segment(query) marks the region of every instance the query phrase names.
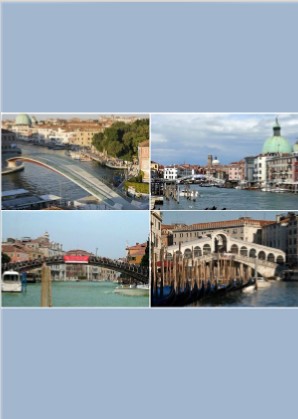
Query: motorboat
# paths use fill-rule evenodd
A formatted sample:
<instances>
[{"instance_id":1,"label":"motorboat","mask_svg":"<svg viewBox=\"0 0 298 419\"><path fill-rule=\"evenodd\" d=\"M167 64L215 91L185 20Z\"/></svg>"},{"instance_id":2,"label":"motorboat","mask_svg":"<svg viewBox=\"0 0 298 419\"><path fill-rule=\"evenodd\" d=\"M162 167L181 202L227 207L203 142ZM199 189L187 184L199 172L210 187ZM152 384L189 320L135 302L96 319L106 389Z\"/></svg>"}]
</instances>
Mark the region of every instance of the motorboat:
<instances>
[{"instance_id":1,"label":"motorboat","mask_svg":"<svg viewBox=\"0 0 298 419\"><path fill-rule=\"evenodd\" d=\"M149 284L145 284L139 285L134 284L130 285L121 285L115 288L114 292L122 295L133 296L149 296Z\"/></svg>"},{"instance_id":2,"label":"motorboat","mask_svg":"<svg viewBox=\"0 0 298 419\"><path fill-rule=\"evenodd\" d=\"M188 197L197 197L199 196L199 192L195 190L189 190L186 189L179 191L179 195L181 196Z\"/></svg>"},{"instance_id":3,"label":"motorboat","mask_svg":"<svg viewBox=\"0 0 298 419\"><path fill-rule=\"evenodd\" d=\"M19 273L11 270L12 271L5 271L2 276L1 288L2 292L22 292L22 283L21 278Z\"/></svg>"},{"instance_id":4,"label":"motorboat","mask_svg":"<svg viewBox=\"0 0 298 419\"><path fill-rule=\"evenodd\" d=\"M256 279L256 286L258 289L263 288L267 288L271 286L271 282L266 279L262 277L258 277L254 278Z\"/></svg>"}]
</instances>

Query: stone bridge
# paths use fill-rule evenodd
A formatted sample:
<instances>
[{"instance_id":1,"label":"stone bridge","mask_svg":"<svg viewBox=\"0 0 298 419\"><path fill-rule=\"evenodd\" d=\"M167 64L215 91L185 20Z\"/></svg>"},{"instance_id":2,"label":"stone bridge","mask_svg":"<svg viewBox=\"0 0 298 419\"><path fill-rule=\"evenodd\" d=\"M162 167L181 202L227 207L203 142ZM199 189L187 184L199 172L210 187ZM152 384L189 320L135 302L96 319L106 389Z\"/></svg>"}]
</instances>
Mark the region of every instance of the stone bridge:
<instances>
[{"instance_id":1,"label":"stone bridge","mask_svg":"<svg viewBox=\"0 0 298 419\"><path fill-rule=\"evenodd\" d=\"M278 249L232 238L225 231L218 231L207 236L194 240L171 246L167 248L167 258L171 259L175 253L177 254L181 253L184 257L190 259L193 257L202 261L207 261L216 258L215 254L220 254L222 258L232 260L256 270L261 275L265 277L274 276L279 265L283 264L286 259L285 252Z\"/></svg>"},{"instance_id":2,"label":"stone bridge","mask_svg":"<svg viewBox=\"0 0 298 419\"><path fill-rule=\"evenodd\" d=\"M68 158L56 155L54 156L49 154L37 154L33 156L22 155L13 157L7 160L8 165L7 170L13 170L19 166L15 165L17 161L21 161L31 163L46 168L59 174L65 177L105 204L110 209L136 209L136 207L96 177L78 165L73 162Z\"/></svg>"},{"instance_id":3,"label":"stone bridge","mask_svg":"<svg viewBox=\"0 0 298 419\"><path fill-rule=\"evenodd\" d=\"M99 266L126 274L137 281L144 283L149 283L149 270L148 268L126 263L111 259L103 257L89 256L84 263L95 266ZM14 270L18 272L28 271L42 267L44 263L49 266L52 265L64 264L65 263L71 264L71 262L67 262L63 255L58 255L60 256L47 257L19 262L11 262L6 264L2 264L2 272L9 270ZM72 262L77 264L78 262Z\"/></svg>"},{"instance_id":4,"label":"stone bridge","mask_svg":"<svg viewBox=\"0 0 298 419\"><path fill-rule=\"evenodd\" d=\"M194 180L206 180L210 182L212 182L216 184L223 185L225 182L225 180L216 178L210 175L196 174L190 174L192 175L187 175L176 179L176 182L179 183L182 181L189 180L189 179Z\"/></svg>"}]
</instances>

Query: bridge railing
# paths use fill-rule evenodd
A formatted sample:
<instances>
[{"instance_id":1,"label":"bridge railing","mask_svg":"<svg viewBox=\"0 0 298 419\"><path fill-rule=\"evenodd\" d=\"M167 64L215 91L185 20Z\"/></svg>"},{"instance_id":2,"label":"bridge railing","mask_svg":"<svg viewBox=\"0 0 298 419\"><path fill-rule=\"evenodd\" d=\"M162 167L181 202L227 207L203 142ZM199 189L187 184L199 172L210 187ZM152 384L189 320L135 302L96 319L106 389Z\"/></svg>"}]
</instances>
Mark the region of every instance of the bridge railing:
<instances>
[{"instance_id":1,"label":"bridge railing","mask_svg":"<svg viewBox=\"0 0 298 419\"><path fill-rule=\"evenodd\" d=\"M103 257L90 256L88 262L90 264L105 266L110 269L121 271L128 274L133 274L136 278L138 277L143 280L149 279L149 268L116 260ZM56 256L39 258L37 259L18 262L12 262L2 265L2 269L3 271L11 269L21 270L38 268L44 263L49 265L54 264L63 264L65 263L63 255L58 255Z\"/></svg>"}]
</instances>

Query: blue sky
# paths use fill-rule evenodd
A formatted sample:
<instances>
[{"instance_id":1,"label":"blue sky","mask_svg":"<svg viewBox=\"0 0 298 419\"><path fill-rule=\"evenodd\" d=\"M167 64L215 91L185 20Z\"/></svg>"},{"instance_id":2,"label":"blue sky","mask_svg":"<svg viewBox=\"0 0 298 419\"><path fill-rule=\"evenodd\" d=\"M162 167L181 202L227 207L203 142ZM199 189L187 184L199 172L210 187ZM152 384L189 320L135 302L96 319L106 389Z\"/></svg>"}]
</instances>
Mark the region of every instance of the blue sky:
<instances>
[{"instance_id":1,"label":"blue sky","mask_svg":"<svg viewBox=\"0 0 298 419\"><path fill-rule=\"evenodd\" d=\"M263 220L275 220L276 215L283 213L282 211L163 211L163 224L182 223L189 224L209 222L218 221L230 220L237 219L241 217L250 217L254 219Z\"/></svg>"},{"instance_id":2,"label":"blue sky","mask_svg":"<svg viewBox=\"0 0 298 419\"><path fill-rule=\"evenodd\" d=\"M2 237L7 240L8 237L19 238L27 236L34 238L42 235L47 231L50 235L50 240L55 242L62 243L64 250L81 249L95 253L98 247L98 255L116 258L122 257L126 254L125 249L126 245L133 245L137 242L141 243L147 241L149 233L149 216L148 211L31 211L4 211L2 219L3 232Z\"/></svg>"},{"instance_id":3,"label":"blue sky","mask_svg":"<svg viewBox=\"0 0 298 419\"><path fill-rule=\"evenodd\" d=\"M281 126L281 134L293 144L298 140L298 114L209 114L153 114L151 118L151 160L164 164L179 164L186 163L203 165L207 163L208 154L215 156L224 164L239 160L245 157L261 153L263 144L268 137L272 136L272 129L277 115Z\"/></svg>"}]
</instances>

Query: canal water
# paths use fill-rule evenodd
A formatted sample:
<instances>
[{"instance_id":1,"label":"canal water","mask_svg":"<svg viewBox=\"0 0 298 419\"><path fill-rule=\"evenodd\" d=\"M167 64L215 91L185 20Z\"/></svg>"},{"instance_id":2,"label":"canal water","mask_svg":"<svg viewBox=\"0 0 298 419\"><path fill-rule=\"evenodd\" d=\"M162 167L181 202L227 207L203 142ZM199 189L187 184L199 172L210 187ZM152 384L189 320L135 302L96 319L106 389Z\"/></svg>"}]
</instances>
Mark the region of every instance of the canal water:
<instances>
[{"instance_id":1,"label":"canal water","mask_svg":"<svg viewBox=\"0 0 298 419\"><path fill-rule=\"evenodd\" d=\"M63 176L56 173L50 170L31 163L24 163L25 169L23 171L8 175L2 176L2 191L17 189L24 189L28 190L33 194L41 195L50 194L60 196L68 200L75 200L85 197L90 194ZM32 157L39 154L55 156L56 155L75 165L84 169L94 176L111 184L116 177L122 176L124 171L115 170L101 165L97 162L93 161L87 162L71 159L71 157L65 155L65 150L51 150L46 147L41 147L20 143L19 146L22 150L22 155L29 155ZM3 158L2 164L5 166L5 159Z\"/></svg>"},{"instance_id":2,"label":"canal water","mask_svg":"<svg viewBox=\"0 0 298 419\"><path fill-rule=\"evenodd\" d=\"M149 296L125 296L113 292L118 284L110 282L104 281L102 282L52 282L52 297L53 307L149 307ZM28 284L26 291L19 293L2 293L2 307L40 307L41 291L41 283Z\"/></svg>"},{"instance_id":3,"label":"canal water","mask_svg":"<svg viewBox=\"0 0 298 419\"><path fill-rule=\"evenodd\" d=\"M181 196L178 203L172 199L168 201L164 198L164 202L162 206L157 205L158 208L164 210L202 210L214 207L219 210L223 209L232 210L297 210L298 204L298 194L288 193L276 193L251 190L243 190L212 187L201 187L198 185L191 185L191 190L196 190L200 193L195 202ZM181 191L184 186L180 186Z\"/></svg>"},{"instance_id":4,"label":"canal water","mask_svg":"<svg viewBox=\"0 0 298 419\"><path fill-rule=\"evenodd\" d=\"M198 307L298 307L298 282L290 282L272 281L270 287L251 291L247 293L239 291L222 296L220 299L205 300L205 302L199 302L195 305Z\"/></svg>"}]
</instances>

